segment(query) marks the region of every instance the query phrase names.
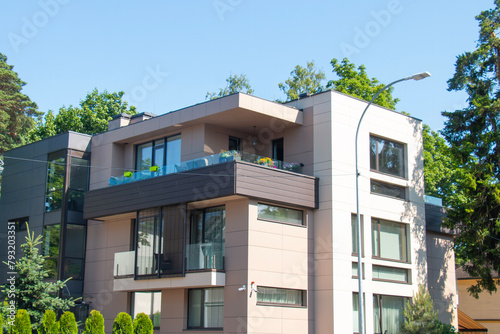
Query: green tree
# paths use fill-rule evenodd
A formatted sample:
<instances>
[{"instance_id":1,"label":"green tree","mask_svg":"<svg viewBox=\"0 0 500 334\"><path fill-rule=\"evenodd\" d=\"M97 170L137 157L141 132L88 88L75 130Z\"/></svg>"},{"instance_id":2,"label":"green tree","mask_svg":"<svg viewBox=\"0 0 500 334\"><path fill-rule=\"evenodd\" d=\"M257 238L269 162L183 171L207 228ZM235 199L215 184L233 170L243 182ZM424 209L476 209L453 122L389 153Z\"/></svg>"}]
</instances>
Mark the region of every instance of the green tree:
<instances>
[{"instance_id":1,"label":"green tree","mask_svg":"<svg viewBox=\"0 0 500 334\"><path fill-rule=\"evenodd\" d=\"M15 300L17 309L25 309L29 315L32 321L34 329L37 329L41 323L43 315L46 310L60 311L64 311L75 305L74 299L63 299L57 296L58 292L63 289L67 281L60 281L52 282L44 281L48 274L44 267L45 258L39 254L38 246L42 243L42 236L38 235L35 239L34 233L31 233L28 226L28 234L26 237L26 242L20 246L24 256L17 261L13 270L17 272L17 277L15 281ZM3 286L3 294L6 302L9 290L9 286ZM7 305L5 302L2 306L3 314L7 313Z\"/></svg>"},{"instance_id":2,"label":"green tree","mask_svg":"<svg viewBox=\"0 0 500 334\"><path fill-rule=\"evenodd\" d=\"M418 293L413 296L412 300L407 302L406 306L403 312L403 320L400 326L400 334L442 334L442 324L437 320L438 312L434 310L434 304L428 291L420 284Z\"/></svg>"},{"instance_id":3,"label":"green tree","mask_svg":"<svg viewBox=\"0 0 500 334\"><path fill-rule=\"evenodd\" d=\"M12 330L12 334L32 334L32 327L29 314L28 313L25 309L18 309L17 312L16 317L15 315L14 326L10 329Z\"/></svg>"},{"instance_id":4,"label":"green tree","mask_svg":"<svg viewBox=\"0 0 500 334\"><path fill-rule=\"evenodd\" d=\"M128 103L123 100L124 91L110 93L105 89L101 94L96 88L90 93L88 93L85 99L81 101L79 107L68 106L60 108L56 116L51 110L45 115L44 119L39 118L37 128L30 133L30 139L34 141L38 140L69 131L73 131L93 135L107 131L108 126L108 122L113 116L125 113L133 115L137 113L134 106L128 107Z\"/></svg>"},{"instance_id":5,"label":"green tree","mask_svg":"<svg viewBox=\"0 0 500 334\"><path fill-rule=\"evenodd\" d=\"M31 129L35 127L35 118L41 114L37 109L36 103L32 102L29 97L20 91L27 84L19 78L17 73L13 71L13 66L7 64L7 58L4 54L0 53L0 157L6 151L25 144L28 142L28 134Z\"/></svg>"},{"instance_id":6,"label":"green tree","mask_svg":"<svg viewBox=\"0 0 500 334\"><path fill-rule=\"evenodd\" d=\"M376 93L382 89L386 84L381 83L375 78L369 78L366 72L365 66L361 65L356 69L354 64L345 57L340 64L335 58L330 61L333 68L333 72L339 77L335 80L330 80L327 84L327 88L331 88L335 90L366 101L370 101ZM389 87L375 99L374 104L394 110L399 99L391 97L394 87Z\"/></svg>"},{"instance_id":7,"label":"green tree","mask_svg":"<svg viewBox=\"0 0 500 334\"><path fill-rule=\"evenodd\" d=\"M131 316L127 313L123 312L120 312L115 319L113 325L113 334L133 334L133 324Z\"/></svg>"},{"instance_id":8,"label":"green tree","mask_svg":"<svg viewBox=\"0 0 500 334\"><path fill-rule=\"evenodd\" d=\"M144 313L138 313L133 321L133 324L134 334L152 334L153 332L153 324L149 316Z\"/></svg>"},{"instance_id":9,"label":"green tree","mask_svg":"<svg viewBox=\"0 0 500 334\"><path fill-rule=\"evenodd\" d=\"M423 138L424 172L425 194L441 198L444 206L448 206L449 202L456 191L456 179L457 169L451 156L449 147L443 137L437 132L432 130L428 125L423 124Z\"/></svg>"},{"instance_id":10,"label":"green tree","mask_svg":"<svg viewBox=\"0 0 500 334\"><path fill-rule=\"evenodd\" d=\"M453 209L448 212L447 225L460 231L456 241L456 254L467 264L462 267L472 276L479 278L478 282L467 290L475 297L483 290L492 292L497 290L492 271L500 272L500 99L500 40L497 36L500 26L500 0L495 0L495 8L481 12L476 18L479 22L480 29L477 47L474 51L464 53L457 57L454 76L448 81L448 91L465 91L468 95L468 106L460 110L442 113L447 119L442 133L451 147L451 155L458 168L457 177L457 192L450 198Z\"/></svg>"},{"instance_id":11,"label":"green tree","mask_svg":"<svg viewBox=\"0 0 500 334\"><path fill-rule=\"evenodd\" d=\"M63 334L78 334L78 328L77 323L75 317L73 313L68 311L65 311L61 316L59 322L60 333Z\"/></svg>"},{"instance_id":12,"label":"green tree","mask_svg":"<svg viewBox=\"0 0 500 334\"><path fill-rule=\"evenodd\" d=\"M102 315L99 311L95 310L90 311L90 316L86 319L85 326L84 334L104 334L105 332L104 323L104 319Z\"/></svg>"},{"instance_id":13,"label":"green tree","mask_svg":"<svg viewBox=\"0 0 500 334\"><path fill-rule=\"evenodd\" d=\"M220 89L218 93L213 93L207 92L206 97L204 97L208 100L213 100L225 96L236 93L241 92L251 94L255 91L251 87L248 79L244 73L240 75L231 75L226 79L227 85L224 89Z\"/></svg>"},{"instance_id":14,"label":"green tree","mask_svg":"<svg viewBox=\"0 0 500 334\"><path fill-rule=\"evenodd\" d=\"M46 310L42 318L41 325L38 329L38 333L41 334L59 334L60 329L59 328L59 322L57 321L57 317L55 312L51 310Z\"/></svg>"},{"instance_id":15,"label":"green tree","mask_svg":"<svg viewBox=\"0 0 500 334\"><path fill-rule=\"evenodd\" d=\"M316 69L314 61L309 61L305 68L297 65L292 72L290 72L291 77L284 82L286 83L279 83L279 87L287 97L286 101L298 99L300 94L303 93L315 94L324 91L325 87L322 85L322 81L326 79L325 73L322 70Z\"/></svg>"}]
</instances>

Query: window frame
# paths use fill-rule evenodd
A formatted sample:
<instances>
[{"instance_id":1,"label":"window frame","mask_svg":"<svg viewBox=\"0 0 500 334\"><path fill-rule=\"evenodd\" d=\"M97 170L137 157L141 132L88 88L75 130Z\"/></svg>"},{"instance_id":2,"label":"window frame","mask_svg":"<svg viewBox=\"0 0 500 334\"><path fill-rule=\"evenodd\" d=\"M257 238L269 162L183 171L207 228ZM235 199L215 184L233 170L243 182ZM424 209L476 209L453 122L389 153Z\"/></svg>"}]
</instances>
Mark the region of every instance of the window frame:
<instances>
[{"instance_id":1,"label":"window frame","mask_svg":"<svg viewBox=\"0 0 500 334\"><path fill-rule=\"evenodd\" d=\"M383 326L382 327L383 321L383 301L384 297L393 298L399 298L403 299L403 306L405 305L407 301L411 299L411 298L406 297L402 296L384 295L380 294L373 294L373 298L374 304L377 302L379 314L379 317L378 315L379 320L380 332L375 332L375 325L374 328L374 334L381 334L385 333ZM374 325L376 319L375 314L376 310L375 305L373 305L373 315ZM401 314L404 308L404 306L402 310L401 308Z\"/></svg>"},{"instance_id":2,"label":"window frame","mask_svg":"<svg viewBox=\"0 0 500 334\"><path fill-rule=\"evenodd\" d=\"M307 290L295 289L282 288L266 286L258 286L257 291L257 298L256 305L265 306L289 307L294 308L307 308ZM281 303L265 301L259 301L259 296L262 292L263 289L273 289L278 291L282 291L286 293L287 291L300 292L300 304L286 303Z\"/></svg>"},{"instance_id":3,"label":"window frame","mask_svg":"<svg viewBox=\"0 0 500 334\"><path fill-rule=\"evenodd\" d=\"M387 261L402 263L406 263L411 264L411 253L409 229L409 224L382 219L378 218L372 218L371 224L372 228L371 227L372 250L372 258ZM382 253L381 252L380 239L380 228L381 222L385 222L393 224L397 224L404 227L404 244L400 250L404 251L404 257L406 257L406 260L401 260L383 257L379 255L375 255L373 251L376 243L375 242L373 233L374 233L373 225L377 223L377 237L379 241L377 245L378 254Z\"/></svg>"},{"instance_id":4,"label":"window frame","mask_svg":"<svg viewBox=\"0 0 500 334\"><path fill-rule=\"evenodd\" d=\"M372 266L372 280L374 281L385 282L403 284L412 284L411 275L411 269L407 268L395 267L382 265L374 264ZM406 271L407 276L405 281L380 278L376 278L374 277L375 267L380 268L380 267L387 268L402 270Z\"/></svg>"},{"instance_id":5,"label":"window frame","mask_svg":"<svg viewBox=\"0 0 500 334\"><path fill-rule=\"evenodd\" d=\"M199 288L187 289L187 317L186 326L188 330L215 330L222 331L224 327L208 327L204 323L205 315L204 313L206 304L206 300L205 292L208 290L215 290L215 289L223 291L222 314L222 324L224 321L224 287L215 287L213 288ZM191 304L190 295L191 291L201 291L200 310L200 318L198 319L201 326L190 326L191 314L190 315Z\"/></svg>"},{"instance_id":6,"label":"window frame","mask_svg":"<svg viewBox=\"0 0 500 334\"><path fill-rule=\"evenodd\" d=\"M153 329L156 330L160 330L161 324L161 311L162 313L161 306L162 292L159 290L156 290L152 291L135 291L131 292L130 297L130 313L133 321L134 318L135 320L135 307L136 294L149 294L151 295L150 314L148 314L153 324ZM153 322L154 314L157 312L154 312L155 298L155 294L159 294L160 301L159 305L160 321L160 326L154 326L154 320Z\"/></svg>"},{"instance_id":7,"label":"window frame","mask_svg":"<svg viewBox=\"0 0 500 334\"><path fill-rule=\"evenodd\" d=\"M394 199L405 201L408 201L408 187L395 184L388 182L382 181L375 179L370 179L370 194L381 196L389 198ZM401 190L403 190L404 197L402 198L403 197L394 196L378 192L373 191L373 182L380 183L378 184L393 186L401 188Z\"/></svg>"},{"instance_id":8,"label":"window frame","mask_svg":"<svg viewBox=\"0 0 500 334\"><path fill-rule=\"evenodd\" d=\"M258 202L257 207L257 220L265 221L283 224L294 226L300 226L305 227L307 226L304 218L305 218L304 210L282 206L278 205L261 202ZM298 212L302 213L301 214L301 224L297 224L292 222L261 217L259 214L260 210L259 211L260 206L265 206L263 205L270 207L274 207L282 209L290 210Z\"/></svg>"},{"instance_id":9,"label":"window frame","mask_svg":"<svg viewBox=\"0 0 500 334\"><path fill-rule=\"evenodd\" d=\"M182 144L182 138L181 133L175 134L136 144L134 149L135 153L134 166L136 172L150 171L145 169L139 169L138 166L139 147L146 144L151 144L151 165L148 167L156 166L155 162L156 160L156 151L161 148L163 152L162 162L163 166L158 167L167 167L167 148L169 140L174 137L180 137L177 139L181 140L181 146ZM163 144L158 145L154 142L160 142L163 141ZM181 158L182 156L182 150L181 152Z\"/></svg>"},{"instance_id":10,"label":"window frame","mask_svg":"<svg viewBox=\"0 0 500 334\"><path fill-rule=\"evenodd\" d=\"M370 170L377 173L407 180L408 179L407 160L407 144L402 142L401 142L381 136L370 133ZM380 170L380 162L378 150L379 141L377 140L382 140L387 141L394 144L401 145L403 150L402 154L403 164L402 168L403 176L396 174L384 172ZM376 148L375 153L376 151L375 162L375 168L372 168L371 159L372 161L371 150L372 139L376 139Z\"/></svg>"}]
</instances>

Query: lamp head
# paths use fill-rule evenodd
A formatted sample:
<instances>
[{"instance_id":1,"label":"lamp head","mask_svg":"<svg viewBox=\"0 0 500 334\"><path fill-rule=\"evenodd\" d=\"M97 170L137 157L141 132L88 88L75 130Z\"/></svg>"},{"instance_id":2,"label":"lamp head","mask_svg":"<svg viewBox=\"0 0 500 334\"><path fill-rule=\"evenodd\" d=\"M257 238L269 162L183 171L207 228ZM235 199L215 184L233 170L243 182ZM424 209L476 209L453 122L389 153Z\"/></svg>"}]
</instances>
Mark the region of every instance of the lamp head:
<instances>
[{"instance_id":1,"label":"lamp head","mask_svg":"<svg viewBox=\"0 0 500 334\"><path fill-rule=\"evenodd\" d=\"M423 72L415 74L409 77L408 79L419 80L426 78L432 75L430 73L426 71L427 72Z\"/></svg>"}]
</instances>

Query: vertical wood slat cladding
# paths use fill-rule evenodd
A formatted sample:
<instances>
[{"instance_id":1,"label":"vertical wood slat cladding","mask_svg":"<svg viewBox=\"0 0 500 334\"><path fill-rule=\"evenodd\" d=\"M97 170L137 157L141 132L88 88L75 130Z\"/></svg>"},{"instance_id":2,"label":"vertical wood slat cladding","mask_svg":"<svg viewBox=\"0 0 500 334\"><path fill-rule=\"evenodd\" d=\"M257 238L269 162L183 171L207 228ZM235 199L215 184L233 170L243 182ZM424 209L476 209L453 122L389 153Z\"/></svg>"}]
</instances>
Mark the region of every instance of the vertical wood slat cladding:
<instances>
[{"instance_id":1,"label":"vertical wood slat cladding","mask_svg":"<svg viewBox=\"0 0 500 334\"><path fill-rule=\"evenodd\" d=\"M85 193L84 212L84 219L91 219L150 208L181 203L186 203L232 195L239 195L295 206L307 208L317 208L317 178L265 167L243 162L232 161L220 164L168 175L132 182L126 184L92 190Z\"/></svg>"}]
</instances>

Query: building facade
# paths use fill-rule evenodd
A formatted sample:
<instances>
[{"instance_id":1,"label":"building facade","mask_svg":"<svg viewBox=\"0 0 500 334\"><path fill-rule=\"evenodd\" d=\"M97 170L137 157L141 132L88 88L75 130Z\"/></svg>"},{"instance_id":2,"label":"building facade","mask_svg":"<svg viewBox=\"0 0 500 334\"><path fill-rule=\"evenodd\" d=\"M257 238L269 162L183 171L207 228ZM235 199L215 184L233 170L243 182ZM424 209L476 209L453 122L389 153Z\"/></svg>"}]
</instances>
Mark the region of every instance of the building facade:
<instances>
[{"instance_id":1,"label":"building facade","mask_svg":"<svg viewBox=\"0 0 500 334\"><path fill-rule=\"evenodd\" d=\"M163 333L210 331L220 333L352 333L358 332L358 274L354 141L357 124L367 103L332 90L282 104L239 93L158 116L143 114L133 116L121 115L111 121L107 132L92 136L89 190L85 194L82 219L86 222L86 247L83 301L103 313L109 331L118 312L147 313L152 318L156 331ZM442 265L438 260L428 261L428 247L448 247L447 243L429 243L426 231L426 206L424 201L422 127L420 120L374 105L364 118L359 137L360 197L365 322L367 333L395 333L406 301L418 290L418 284L427 284L428 273ZM443 304L442 308L451 314L445 321L456 323L456 310ZM2 200L10 195L2 189ZM55 150L44 153L48 159ZM44 187L51 181L44 176Z\"/></svg>"}]
</instances>

